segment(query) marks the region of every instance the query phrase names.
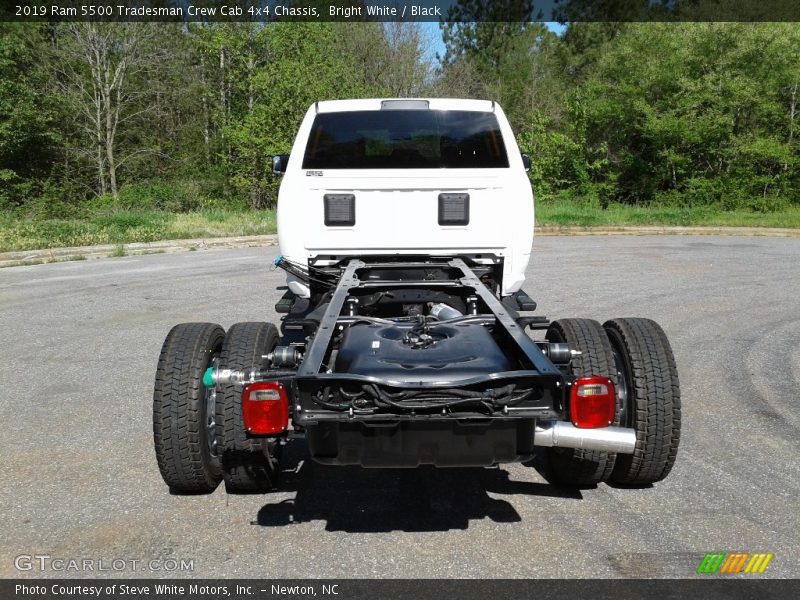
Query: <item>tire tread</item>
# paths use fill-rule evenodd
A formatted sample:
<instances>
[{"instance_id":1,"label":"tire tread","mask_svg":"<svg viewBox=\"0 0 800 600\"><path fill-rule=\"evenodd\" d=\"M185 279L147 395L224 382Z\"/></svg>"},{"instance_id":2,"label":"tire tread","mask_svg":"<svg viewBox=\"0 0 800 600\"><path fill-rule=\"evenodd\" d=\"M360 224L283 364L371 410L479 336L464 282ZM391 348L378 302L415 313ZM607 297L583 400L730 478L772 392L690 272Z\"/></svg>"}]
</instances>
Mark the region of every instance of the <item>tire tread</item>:
<instances>
[{"instance_id":1,"label":"tire tread","mask_svg":"<svg viewBox=\"0 0 800 600\"><path fill-rule=\"evenodd\" d=\"M546 336L549 341L566 341L572 349L582 351L581 355L573 358L571 365L572 373L577 376L594 375L607 376L616 384L616 373L611 345L600 323L592 319L571 318L553 321ZM610 478L617 457L614 453L577 449L550 449L550 463L554 478L561 483L568 485L582 487L595 485ZM613 424L618 424L618 418Z\"/></svg>"},{"instance_id":2,"label":"tire tread","mask_svg":"<svg viewBox=\"0 0 800 600\"><path fill-rule=\"evenodd\" d=\"M249 437L244 429L241 400L241 389L235 386L226 386L218 397L217 418L223 448L222 459L226 489L230 493L265 492L274 486L277 470L277 462L273 451L275 446L263 438ZM248 370L261 367L264 363L262 355L272 350L279 340L279 333L274 325L262 322L245 322L232 325L225 340L220 357L220 363L224 368Z\"/></svg>"},{"instance_id":3,"label":"tire tread","mask_svg":"<svg viewBox=\"0 0 800 600\"><path fill-rule=\"evenodd\" d=\"M633 394L632 426L636 429L637 443L633 454L619 456L611 479L620 484L640 485L652 483L662 480L669 474L675 462L680 439L681 419L680 387L674 355L663 329L653 320L641 318L624 318L607 321L604 325L612 340L621 345L628 355L631 380L629 393Z\"/></svg>"},{"instance_id":4,"label":"tire tread","mask_svg":"<svg viewBox=\"0 0 800 600\"><path fill-rule=\"evenodd\" d=\"M153 429L156 458L163 479L174 493L208 493L214 490L222 479L220 467L210 457L205 439L204 407L205 393L202 382L203 372L209 363L212 353L220 348L225 331L218 325L207 323L185 323L174 326L167 336L160 352L154 387L153 406Z\"/></svg>"}]
</instances>

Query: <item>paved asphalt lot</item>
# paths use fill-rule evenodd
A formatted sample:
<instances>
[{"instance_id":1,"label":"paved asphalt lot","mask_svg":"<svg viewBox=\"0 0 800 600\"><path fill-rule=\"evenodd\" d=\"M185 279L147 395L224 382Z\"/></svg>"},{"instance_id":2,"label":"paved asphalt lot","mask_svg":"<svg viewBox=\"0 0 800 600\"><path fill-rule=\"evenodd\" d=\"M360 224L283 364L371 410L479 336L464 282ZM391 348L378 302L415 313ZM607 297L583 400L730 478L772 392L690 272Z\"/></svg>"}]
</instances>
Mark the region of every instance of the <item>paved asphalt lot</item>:
<instances>
[{"instance_id":1,"label":"paved asphalt lot","mask_svg":"<svg viewBox=\"0 0 800 600\"><path fill-rule=\"evenodd\" d=\"M273 309L282 276L268 268L277 248L215 250L0 269L0 409L3 423L0 576L81 576L75 572L16 571L16 556L49 554L52 558L141 561L136 572L127 567L119 576L266 577L690 577L706 550L775 552L765 576L800 576L800 460L800 239L672 237L537 237L527 289L548 317L650 316L660 322L670 337L677 357L684 402L684 429L677 464L668 479L648 489L618 489L605 485L577 492L554 488L532 466L508 465L492 469L386 471L325 467L303 460L302 446L290 451L282 491L265 495L228 497L222 488L210 496L172 497L159 477L152 446L151 389L159 348L171 325L184 321L214 321L228 327L236 321L276 319ZM193 560L193 572L174 573L141 571L142 563L169 558Z\"/></svg>"}]
</instances>

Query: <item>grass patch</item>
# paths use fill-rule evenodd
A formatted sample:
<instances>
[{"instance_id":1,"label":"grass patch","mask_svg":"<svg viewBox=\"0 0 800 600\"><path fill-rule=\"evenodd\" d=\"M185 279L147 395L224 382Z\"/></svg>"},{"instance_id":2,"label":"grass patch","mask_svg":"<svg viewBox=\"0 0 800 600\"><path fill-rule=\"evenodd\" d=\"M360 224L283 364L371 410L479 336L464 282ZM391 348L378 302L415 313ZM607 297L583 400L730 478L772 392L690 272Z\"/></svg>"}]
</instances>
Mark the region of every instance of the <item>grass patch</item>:
<instances>
[{"instance_id":1,"label":"grass patch","mask_svg":"<svg viewBox=\"0 0 800 600\"><path fill-rule=\"evenodd\" d=\"M706 206L689 207L669 206L651 206L647 207L612 204L605 209L575 200L548 199L536 203L536 225L597 227L610 226L718 226L800 228L800 207L791 207L775 212L762 213L746 210L725 211L718 208Z\"/></svg>"},{"instance_id":2,"label":"grass patch","mask_svg":"<svg viewBox=\"0 0 800 600\"><path fill-rule=\"evenodd\" d=\"M123 257L127 256L125 249L123 244L118 244L110 255L110 257Z\"/></svg>"},{"instance_id":3,"label":"grass patch","mask_svg":"<svg viewBox=\"0 0 800 600\"><path fill-rule=\"evenodd\" d=\"M123 210L96 214L83 219L21 219L6 213L0 213L0 252L49 248L110 244L117 245L112 256L125 256L123 244L167 240L272 234L276 232L275 212L271 210L249 211L216 209L184 213L172 213L159 211ZM536 225L599 227L620 226L731 226L800 228L800 207L794 206L777 211L764 213L745 210L725 211L717 207L701 206L696 207L662 206L643 207L613 204L604 210L581 199L555 199L539 200L536 205Z\"/></svg>"},{"instance_id":4,"label":"grass patch","mask_svg":"<svg viewBox=\"0 0 800 600\"><path fill-rule=\"evenodd\" d=\"M244 212L230 212L219 210L210 211L176 214L171 224L170 236L164 239L199 238L208 237L245 236L277 233L275 212L271 210Z\"/></svg>"},{"instance_id":5,"label":"grass patch","mask_svg":"<svg viewBox=\"0 0 800 600\"><path fill-rule=\"evenodd\" d=\"M68 257L64 260L71 261L83 261L88 259L85 255L72 255Z\"/></svg>"},{"instance_id":6,"label":"grass patch","mask_svg":"<svg viewBox=\"0 0 800 600\"><path fill-rule=\"evenodd\" d=\"M11 264L3 265L3 267L31 266L46 264L46 261L41 259L28 259L26 260L16 261Z\"/></svg>"},{"instance_id":7,"label":"grass patch","mask_svg":"<svg viewBox=\"0 0 800 600\"><path fill-rule=\"evenodd\" d=\"M276 233L275 213L271 210L257 211L236 211L214 210L177 214L158 211L136 211L132 210L98 214L82 219L21 219L8 214L0 213L0 252L35 249L108 244L125 244L135 242L147 242L176 239L256 235Z\"/></svg>"}]
</instances>

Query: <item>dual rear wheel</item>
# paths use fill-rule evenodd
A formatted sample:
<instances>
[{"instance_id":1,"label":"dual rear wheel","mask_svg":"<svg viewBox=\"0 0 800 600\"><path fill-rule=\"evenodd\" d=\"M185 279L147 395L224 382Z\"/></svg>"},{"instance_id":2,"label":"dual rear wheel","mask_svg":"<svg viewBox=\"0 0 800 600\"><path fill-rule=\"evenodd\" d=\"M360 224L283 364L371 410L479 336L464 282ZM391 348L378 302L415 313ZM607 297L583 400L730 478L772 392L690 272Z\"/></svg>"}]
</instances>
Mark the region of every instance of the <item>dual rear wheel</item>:
<instances>
[{"instance_id":1,"label":"dual rear wheel","mask_svg":"<svg viewBox=\"0 0 800 600\"><path fill-rule=\"evenodd\" d=\"M277 472L277 444L265 438L249 438L243 426L240 389L234 385L206 388L202 381L205 370L212 366L240 370L258 369L264 366L264 356L278 344L279 334L274 325L265 322L236 323L227 333L218 325L207 323L186 323L175 326L168 335L162 347L156 375L153 403L153 426L156 457L162 477L172 492L177 494L212 493L223 480L228 493L263 492L273 488Z\"/></svg>"},{"instance_id":2,"label":"dual rear wheel","mask_svg":"<svg viewBox=\"0 0 800 600\"><path fill-rule=\"evenodd\" d=\"M207 389L202 382L204 371L211 366L241 370L263 368L264 358L279 342L279 333L273 324L252 322L234 324L226 335L221 326L204 322L179 324L170 331L162 347L156 375L153 404L153 426L156 455L161 475L173 493L211 493L223 479L228 493L266 492L273 487L276 479L279 447L269 439L248 437L243 426L240 390L233 385ZM608 481L626 485L647 485L664 479L674 464L680 437L681 416L680 389L674 357L669 343L661 327L650 319L628 318L607 321L604 325L589 319L565 319L553 322L547 333L547 341L568 343L571 348L582 352L570 363L573 376L602 375L611 379L617 391L617 410L614 425L633 428L637 434L634 454L617 455L605 452L558 448L549 448L550 476L561 484L582 487Z\"/></svg>"},{"instance_id":3,"label":"dual rear wheel","mask_svg":"<svg viewBox=\"0 0 800 600\"><path fill-rule=\"evenodd\" d=\"M617 391L617 410L614 425L633 428L636 434L634 454L619 454L575 449L549 448L550 476L559 483L579 487L591 486L603 481L610 481L621 485L643 486L662 480L668 475L675 461L680 437L681 416L680 389L675 360L668 340L662 328L653 320L641 318L612 319L603 324L589 319L565 319L553 322L547 332L547 340L553 342L567 342L571 348L582 352L570 364L574 376L599 375L611 379Z\"/></svg>"}]
</instances>

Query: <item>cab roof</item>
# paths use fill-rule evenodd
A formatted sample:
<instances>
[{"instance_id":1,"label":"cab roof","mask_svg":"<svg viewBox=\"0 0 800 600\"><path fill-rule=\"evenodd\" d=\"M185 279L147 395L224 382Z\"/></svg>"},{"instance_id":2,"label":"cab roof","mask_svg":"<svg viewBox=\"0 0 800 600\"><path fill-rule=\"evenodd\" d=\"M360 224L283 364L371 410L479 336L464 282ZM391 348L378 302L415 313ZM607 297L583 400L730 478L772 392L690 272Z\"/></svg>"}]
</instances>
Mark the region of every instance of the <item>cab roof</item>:
<instances>
[{"instance_id":1,"label":"cab roof","mask_svg":"<svg viewBox=\"0 0 800 600\"><path fill-rule=\"evenodd\" d=\"M495 112L495 101L467 99L437 98L379 98L375 99L356 99L319 101L315 105L317 113L349 112L354 111L372 111L398 109L437 110L454 110L488 112Z\"/></svg>"}]
</instances>

